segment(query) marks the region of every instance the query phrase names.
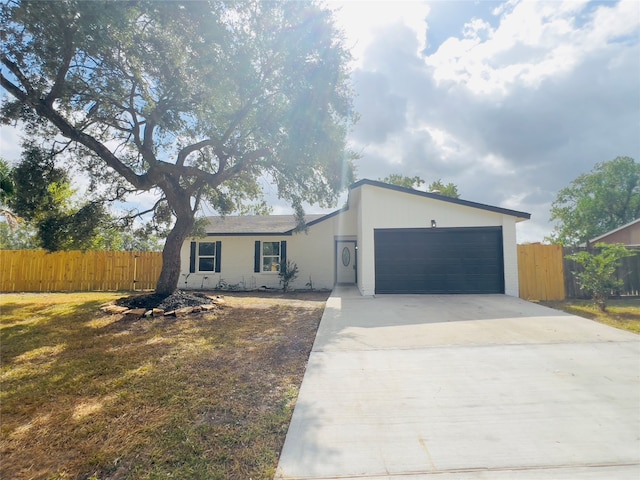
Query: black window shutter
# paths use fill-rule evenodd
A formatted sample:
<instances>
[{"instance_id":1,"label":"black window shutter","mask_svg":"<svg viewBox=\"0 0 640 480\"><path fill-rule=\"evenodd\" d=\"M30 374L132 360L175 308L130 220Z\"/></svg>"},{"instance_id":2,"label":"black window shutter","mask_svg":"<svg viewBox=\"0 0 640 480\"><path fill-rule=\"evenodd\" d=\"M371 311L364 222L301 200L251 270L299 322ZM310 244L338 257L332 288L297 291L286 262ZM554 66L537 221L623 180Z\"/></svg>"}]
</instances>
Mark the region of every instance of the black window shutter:
<instances>
[{"instance_id":1,"label":"black window shutter","mask_svg":"<svg viewBox=\"0 0 640 480\"><path fill-rule=\"evenodd\" d=\"M260 272L261 252L261 242L259 241L255 241L255 245L254 266L254 272Z\"/></svg>"},{"instance_id":2,"label":"black window shutter","mask_svg":"<svg viewBox=\"0 0 640 480\"><path fill-rule=\"evenodd\" d=\"M190 274L195 272L196 258L196 242L191 242L190 245L190 255L189 266L189 270Z\"/></svg>"},{"instance_id":3,"label":"black window shutter","mask_svg":"<svg viewBox=\"0 0 640 480\"><path fill-rule=\"evenodd\" d=\"M287 242L285 241L281 241L280 244L280 257L281 265L286 266L283 268L286 268L287 253Z\"/></svg>"},{"instance_id":4,"label":"black window shutter","mask_svg":"<svg viewBox=\"0 0 640 480\"><path fill-rule=\"evenodd\" d=\"M221 241L216 241L215 244L216 245L215 250L215 272L219 273L221 270Z\"/></svg>"}]
</instances>

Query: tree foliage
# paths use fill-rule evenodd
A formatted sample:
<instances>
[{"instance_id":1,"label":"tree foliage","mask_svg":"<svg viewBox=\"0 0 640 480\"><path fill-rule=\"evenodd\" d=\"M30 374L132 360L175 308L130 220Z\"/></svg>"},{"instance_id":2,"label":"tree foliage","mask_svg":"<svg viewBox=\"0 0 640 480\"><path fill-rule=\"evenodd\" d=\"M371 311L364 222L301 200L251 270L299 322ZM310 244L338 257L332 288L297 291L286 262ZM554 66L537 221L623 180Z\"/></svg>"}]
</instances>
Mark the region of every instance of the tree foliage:
<instances>
[{"instance_id":1,"label":"tree foliage","mask_svg":"<svg viewBox=\"0 0 640 480\"><path fill-rule=\"evenodd\" d=\"M0 250L25 250L38 249L39 246L36 232L30 224L26 222L20 222L11 228L7 222L0 222Z\"/></svg>"},{"instance_id":2,"label":"tree foliage","mask_svg":"<svg viewBox=\"0 0 640 480\"><path fill-rule=\"evenodd\" d=\"M66 170L55 166L54 158L35 146L24 149L20 163L12 170L12 179L14 183L14 194L11 200L11 205L17 214L30 221L51 210L57 210L66 207L72 195L70 180Z\"/></svg>"},{"instance_id":3,"label":"tree foliage","mask_svg":"<svg viewBox=\"0 0 640 480\"><path fill-rule=\"evenodd\" d=\"M15 189L12 177L12 170L8 163L4 159L0 158L0 205L6 205L10 198L12 198L15 192Z\"/></svg>"},{"instance_id":4,"label":"tree foliage","mask_svg":"<svg viewBox=\"0 0 640 480\"><path fill-rule=\"evenodd\" d=\"M456 185L452 183L444 184L441 179L437 180L428 185L428 191L452 198L459 198L460 196Z\"/></svg>"},{"instance_id":5,"label":"tree foliage","mask_svg":"<svg viewBox=\"0 0 640 480\"><path fill-rule=\"evenodd\" d=\"M0 158L0 214L5 220L4 226L7 227L7 231L13 230L17 228L21 222L21 219L10 209L9 204L15 194L15 187L13 179L13 170L3 158Z\"/></svg>"},{"instance_id":6,"label":"tree foliage","mask_svg":"<svg viewBox=\"0 0 640 480\"><path fill-rule=\"evenodd\" d=\"M38 246L49 251L69 250L74 249L85 250L101 246L101 236L97 234L104 227L108 217L102 204L95 202L84 202L78 205L74 200L74 191L67 171L55 166L54 158L41 149L33 146L25 149L20 163L13 169L12 176L16 191L9 202L15 213L35 227Z\"/></svg>"},{"instance_id":7,"label":"tree foliage","mask_svg":"<svg viewBox=\"0 0 640 480\"><path fill-rule=\"evenodd\" d=\"M76 249L85 250L98 250L161 251L160 239L155 235L153 226L133 228L114 220L101 203L93 201L79 200L76 190L72 188L70 176L66 170L55 165L55 156L33 145L26 145L20 162L12 168L0 158L0 186L2 190L1 212L8 221L0 224L0 249L33 249L42 248L52 251Z\"/></svg>"},{"instance_id":8,"label":"tree foliage","mask_svg":"<svg viewBox=\"0 0 640 480\"><path fill-rule=\"evenodd\" d=\"M622 244L614 244L598 243L595 245L597 252L583 251L567 256L570 259L583 266L584 270L580 272L572 272L575 276L580 287L591 295L596 306L602 311L606 311L606 304L610 293L622 287L622 281L616 278L616 273L617 269L620 265L621 259L636 254L630 251Z\"/></svg>"},{"instance_id":9,"label":"tree foliage","mask_svg":"<svg viewBox=\"0 0 640 480\"><path fill-rule=\"evenodd\" d=\"M378 181L407 188L417 189L422 185L426 183L425 180L418 176L414 176L412 177L399 174L392 174ZM427 190L429 192L437 193L441 195L453 198L459 198L458 190L456 185L452 183L444 184L441 179L432 182L428 185Z\"/></svg>"},{"instance_id":10,"label":"tree foliage","mask_svg":"<svg viewBox=\"0 0 640 480\"><path fill-rule=\"evenodd\" d=\"M163 267L156 291L168 295L177 287L180 267L180 248L193 227L195 215L204 201L220 213L232 212L248 201L260 201L262 181L275 183L279 197L290 202L301 219L303 201L332 207L342 189L352 181L352 157L346 150L346 132L353 118L347 67L349 56L334 25L331 13L313 2L265 1L226 2L218 0L191 2L158 2L143 0L119 3L116 9L112 2L63 0L52 2L11 0L0 5L0 21L3 26L1 85L8 93L2 107L3 119L22 121L30 133L57 142L61 135L68 140L59 150L74 154L79 163L112 198L124 198L133 191L151 191L159 194L154 210L168 212L175 221L163 249Z\"/></svg>"},{"instance_id":11,"label":"tree foliage","mask_svg":"<svg viewBox=\"0 0 640 480\"><path fill-rule=\"evenodd\" d=\"M391 174L383 179L379 179L381 182L402 187L416 189L425 183L423 179L418 176L411 177L398 174Z\"/></svg>"},{"instance_id":12,"label":"tree foliage","mask_svg":"<svg viewBox=\"0 0 640 480\"><path fill-rule=\"evenodd\" d=\"M628 223L640 217L640 166L634 159L627 157L618 157L613 160L597 164L591 172L579 175L569 186L561 189L551 207L551 220L557 223L549 240L565 245L577 245Z\"/></svg>"},{"instance_id":13,"label":"tree foliage","mask_svg":"<svg viewBox=\"0 0 640 480\"><path fill-rule=\"evenodd\" d=\"M145 229L127 229L117 228L114 224L109 224L104 228L100 228L96 233L91 244L86 247L90 250L129 251L162 251L162 240L153 234L149 234ZM0 222L0 250L28 250L41 248L38 232L31 223L22 221L12 228L5 222Z\"/></svg>"}]
</instances>

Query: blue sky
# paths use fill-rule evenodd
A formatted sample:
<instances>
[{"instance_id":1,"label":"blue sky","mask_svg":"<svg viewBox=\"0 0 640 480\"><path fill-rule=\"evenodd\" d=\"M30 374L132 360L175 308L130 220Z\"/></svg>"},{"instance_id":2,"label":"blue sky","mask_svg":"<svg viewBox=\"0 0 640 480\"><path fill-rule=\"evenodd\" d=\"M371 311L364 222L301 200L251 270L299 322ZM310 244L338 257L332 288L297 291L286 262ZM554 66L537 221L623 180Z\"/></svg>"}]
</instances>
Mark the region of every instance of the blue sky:
<instances>
[{"instance_id":1,"label":"blue sky","mask_svg":"<svg viewBox=\"0 0 640 480\"><path fill-rule=\"evenodd\" d=\"M358 178L378 179L394 173L456 183L463 199L531 212L533 219L518 226L518 242L540 241L550 233L549 208L559 189L600 162L627 155L640 161L640 1L514 1L328 1L354 55L353 82L360 121L350 134L350 146L362 155L357 167ZM4 126L0 131L0 153L11 161L19 157L17 132ZM274 192L266 190L276 207L273 213L290 213L289 207L277 203ZM136 199L143 202L152 200L143 195ZM311 205L307 210L312 213L321 211Z\"/></svg>"}]
</instances>

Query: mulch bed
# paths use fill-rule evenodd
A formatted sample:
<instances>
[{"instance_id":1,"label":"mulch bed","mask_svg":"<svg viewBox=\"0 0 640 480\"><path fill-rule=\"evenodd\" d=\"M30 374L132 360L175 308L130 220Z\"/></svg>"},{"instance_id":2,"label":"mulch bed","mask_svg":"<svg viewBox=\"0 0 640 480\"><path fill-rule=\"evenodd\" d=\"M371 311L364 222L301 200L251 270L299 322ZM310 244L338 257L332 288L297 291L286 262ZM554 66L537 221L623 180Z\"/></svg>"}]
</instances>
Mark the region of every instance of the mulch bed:
<instances>
[{"instance_id":1,"label":"mulch bed","mask_svg":"<svg viewBox=\"0 0 640 480\"><path fill-rule=\"evenodd\" d=\"M205 294L197 292L187 292L180 290L176 290L173 294L166 296L153 293L151 294L135 295L118 299L115 303L116 305L133 309L143 308L149 310L154 308L169 311L187 307L194 307L204 305L214 304L214 298Z\"/></svg>"}]
</instances>

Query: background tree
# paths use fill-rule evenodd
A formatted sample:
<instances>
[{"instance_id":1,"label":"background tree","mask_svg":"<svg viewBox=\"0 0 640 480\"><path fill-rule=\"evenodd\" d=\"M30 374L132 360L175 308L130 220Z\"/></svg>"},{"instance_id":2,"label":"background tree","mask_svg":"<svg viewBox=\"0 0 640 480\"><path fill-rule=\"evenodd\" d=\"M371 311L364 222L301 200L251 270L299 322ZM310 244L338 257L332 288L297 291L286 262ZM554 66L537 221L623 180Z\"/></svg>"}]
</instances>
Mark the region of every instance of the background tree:
<instances>
[{"instance_id":1,"label":"background tree","mask_svg":"<svg viewBox=\"0 0 640 480\"><path fill-rule=\"evenodd\" d=\"M597 164L591 172L579 176L567 187L561 189L551 207L551 221L558 221L549 240L565 245L577 245L630 222L640 217L640 166L630 157L618 157L613 160Z\"/></svg>"},{"instance_id":2,"label":"background tree","mask_svg":"<svg viewBox=\"0 0 640 480\"><path fill-rule=\"evenodd\" d=\"M5 220L6 227L11 230L17 228L20 222L20 218L9 208L9 203L15 194L15 188L12 169L6 161L2 158L0 158L0 214Z\"/></svg>"},{"instance_id":3,"label":"background tree","mask_svg":"<svg viewBox=\"0 0 640 480\"><path fill-rule=\"evenodd\" d=\"M440 178L438 180L431 183L428 187L429 192L439 193L441 195L453 198L459 198L460 196L456 185L452 183L444 184Z\"/></svg>"},{"instance_id":4,"label":"background tree","mask_svg":"<svg viewBox=\"0 0 640 480\"><path fill-rule=\"evenodd\" d=\"M606 303L611 293L621 288L623 284L622 280L617 279L616 274L617 269L620 265L622 258L634 255L635 253L626 249L624 245L620 244L616 244L596 243L596 252L581 251L566 257L583 266L584 270L581 272L572 272L575 276L580 287L591 295L595 305L602 311L606 311Z\"/></svg>"},{"instance_id":5,"label":"background tree","mask_svg":"<svg viewBox=\"0 0 640 480\"><path fill-rule=\"evenodd\" d=\"M32 226L26 222L20 222L14 227L9 227L8 222L0 222L0 250L17 250L38 249L39 247L36 233Z\"/></svg>"},{"instance_id":6,"label":"background tree","mask_svg":"<svg viewBox=\"0 0 640 480\"><path fill-rule=\"evenodd\" d=\"M392 174L378 181L407 188L417 189L422 185L426 183L421 177L417 176L411 177L398 174ZM428 192L436 192L441 195L453 198L459 198L458 190L456 185L452 183L444 184L440 178L430 184L427 189Z\"/></svg>"},{"instance_id":7,"label":"background tree","mask_svg":"<svg viewBox=\"0 0 640 480\"><path fill-rule=\"evenodd\" d=\"M57 143L63 136L69 141L56 147L67 155L72 152L94 181L119 199L134 191L154 191L159 199L151 210L169 212L174 221L163 248L163 267L157 287L158 294L171 294L178 285L181 245L193 228L195 215L204 201L220 213L230 213L247 201L261 200L261 182L270 181L276 185L279 197L291 203L301 221L303 201L333 207L340 191L352 181L352 157L345 149L346 131L353 117L347 70L349 57L329 11L312 2L250 1L158 2L143 0L121 3L115 9L112 2L63 0L54 2L12 0L0 4L0 22L3 26L0 85L7 91L2 108L2 119L23 121L30 133Z\"/></svg>"},{"instance_id":8,"label":"background tree","mask_svg":"<svg viewBox=\"0 0 640 480\"><path fill-rule=\"evenodd\" d=\"M86 249L95 250L126 251L162 251L162 239L145 228L128 229L120 227L116 224L109 224L104 228L98 230L90 245ZM0 222L0 250L21 250L41 248L37 230L28 222L22 221L11 229L6 222Z\"/></svg>"},{"instance_id":9,"label":"background tree","mask_svg":"<svg viewBox=\"0 0 640 480\"><path fill-rule=\"evenodd\" d=\"M6 205L9 199L13 196L14 192L14 186L12 176L12 170L8 163L2 158L0 158L0 204Z\"/></svg>"},{"instance_id":10,"label":"background tree","mask_svg":"<svg viewBox=\"0 0 640 480\"><path fill-rule=\"evenodd\" d=\"M54 158L40 148L28 146L23 153L21 162L13 169L12 174L15 190L10 202L13 211L22 218L32 224L35 229L38 246L50 251L78 249L83 250L100 247L104 238L98 233L105 227L108 217L102 204L98 202L85 202L81 204L74 203L74 192L67 171L55 166Z\"/></svg>"},{"instance_id":11,"label":"background tree","mask_svg":"<svg viewBox=\"0 0 640 480\"><path fill-rule=\"evenodd\" d=\"M395 185L407 188L417 189L426 182L418 176L411 177L398 174L392 174L378 181L385 183Z\"/></svg>"}]
</instances>

